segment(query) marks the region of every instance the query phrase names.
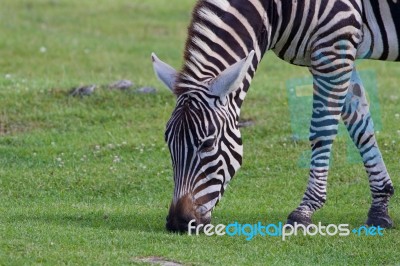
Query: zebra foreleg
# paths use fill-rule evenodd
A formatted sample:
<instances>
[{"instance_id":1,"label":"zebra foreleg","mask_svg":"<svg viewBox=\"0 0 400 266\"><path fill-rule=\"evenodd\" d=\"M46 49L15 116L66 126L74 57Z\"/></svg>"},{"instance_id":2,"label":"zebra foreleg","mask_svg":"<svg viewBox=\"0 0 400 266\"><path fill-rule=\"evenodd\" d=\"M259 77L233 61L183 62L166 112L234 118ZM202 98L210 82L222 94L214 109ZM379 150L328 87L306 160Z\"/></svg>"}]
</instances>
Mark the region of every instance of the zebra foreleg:
<instances>
[{"instance_id":1,"label":"zebra foreleg","mask_svg":"<svg viewBox=\"0 0 400 266\"><path fill-rule=\"evenodd\" d=\"M314 88L313 111L310 130L310 139L312 150L311 164L310 169L308 185L303 197L302 201L297 209L290 214L287 222L290 224L298 223L306 225L310 224L313 213L324 205L327 197L327 180L328 176L330 155L333 142L337 134L339 120L347 91L350 75L348 75L347 81L343 81L346 87L341 86L336 89L332 89L329 93L324 94L331 89L327 88L318 87L329 82L326 78L318 77L314 76ZM338 78L336 77L333 79L343 79L342 77Z\"/></svg>"},{"instance_id":2,"label":"zebra foreleg","mask_svg":"<svg viewBox=\"0 0 400 266\"><path fill-rule=\"evenodd\" d=\"M310 70L313 76L314 87L313 98L313 107L310 131L310 139L312 152L308 185L300 204L288 217L287 223L291 224L298 223L306 225L310 224L313 213L324 205L327 197L327 182L330 157L332 145L338 131L338 126L343 107L350 83L355 56L355 50L352 42L348 40L341 40L331 46L334 47L342 47L346 49L333 50L329 47L320 46L316 45L316 49L312 55L312 63Z\"/></svg>"},{"instance_id":3,"label":"zebra foreleg","mask_svg":"<svg viewBox=\"0 0 400 266\"><path fill-rule=\"evenodd\" d=\"M370 113L368 102L366 96L365 89L359 76L354 68L352 75L348 93L345 102L342 113L342 118L353 141L361 154L365 168L369 178L369 183L372 196L372 203L368 214L368 218L366 224L370 226L373 225L387 228L393 226L393 222L388 214L388 205L390 197L394 194L394 189L380 151L378 147L374 132L374 125Z\"/></svg>"}]
</instances>

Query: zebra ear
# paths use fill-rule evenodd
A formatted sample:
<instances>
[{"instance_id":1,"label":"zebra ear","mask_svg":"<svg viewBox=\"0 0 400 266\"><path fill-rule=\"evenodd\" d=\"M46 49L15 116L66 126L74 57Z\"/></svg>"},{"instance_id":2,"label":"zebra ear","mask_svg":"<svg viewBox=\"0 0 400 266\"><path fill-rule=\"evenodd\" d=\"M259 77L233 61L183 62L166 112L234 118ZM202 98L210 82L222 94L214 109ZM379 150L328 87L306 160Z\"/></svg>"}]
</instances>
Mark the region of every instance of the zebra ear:
<instances>
[{"instance_id":1,"label":"zebra ear","mask_svg":"<svg viewBox=\"0 0 400 266\"><path fill-rule=\"evenodd\" d=\"M159 59L153 52L151 56L152 57L153 67L153 68L158 79L164 83L173 93L174 91L174 85L176 81L177 71L173 68Z\"/></svg>"},{"instance_id":2,"label":"zebra ear","mask_svg":"<svg viewBox=\"0 0 400 266\"><path fill-rule=\"evenodd\" d=\"M228 95L239 88L249 68L252 63L255 52L252 50L247 57L234 64L230 66L226 69L217 77L212 81L209 89L211 93L217 96L220 96L221 100L225 103Z\"/></svg>"}]
</instances>

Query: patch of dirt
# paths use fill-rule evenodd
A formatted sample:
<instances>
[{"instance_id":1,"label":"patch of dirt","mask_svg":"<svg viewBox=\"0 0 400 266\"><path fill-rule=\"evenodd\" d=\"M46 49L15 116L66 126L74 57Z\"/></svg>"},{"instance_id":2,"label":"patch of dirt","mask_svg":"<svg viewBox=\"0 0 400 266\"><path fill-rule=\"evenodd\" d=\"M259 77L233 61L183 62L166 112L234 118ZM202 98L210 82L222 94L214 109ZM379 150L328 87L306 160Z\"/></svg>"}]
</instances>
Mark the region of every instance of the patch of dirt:
<instances>
[{"instance_id":1,"label":"patch of dirt","mask_svg":"<svg viewBox=\"0 0 400 266\"><path fill-rule=\"evenodd\" d=\"M108 85L108 87L109 89L114 90L127 90L131 88L135 84L132 81L128 80L120 80Z\"/></svg>"},{"instance_id":2,"label":"patch of dirt","mask_svg":"<svg viewBox=\"0 0 400 266\"><path fill-rule=\"evenodd\" d=\"M133 261L138 262L143 262L151 264L159 265L164 266L181 266L185 265L178 262L164 258L155 256L151 256L149 257L143 257L133 258Z\"/></svg>"},{"instance_id":3,"label":"patch of dirt","mask_svg":"<svg viewBox=\"0 0 400 266\"><path fill-rule=\"evenodd\" d=\"M76 97L77 96L83 97L84 96L88 96L93 94L97 86L95 85L89 85L85 86L82 86L70 89L69 95Z\"/></svg>"},{"instance_id":4,"label":"patch of dirt","mask_svg":"<svg viewBox=\"0 0 400 266\"><path fill-rule=\"evenodd\" d=\"M18 133L20 133L28 131L32 128L32 126L28 124L16 123L9 123L1 121L1 116L0 119L0 136L10 135Z\"/></svg>"}]
</instances>

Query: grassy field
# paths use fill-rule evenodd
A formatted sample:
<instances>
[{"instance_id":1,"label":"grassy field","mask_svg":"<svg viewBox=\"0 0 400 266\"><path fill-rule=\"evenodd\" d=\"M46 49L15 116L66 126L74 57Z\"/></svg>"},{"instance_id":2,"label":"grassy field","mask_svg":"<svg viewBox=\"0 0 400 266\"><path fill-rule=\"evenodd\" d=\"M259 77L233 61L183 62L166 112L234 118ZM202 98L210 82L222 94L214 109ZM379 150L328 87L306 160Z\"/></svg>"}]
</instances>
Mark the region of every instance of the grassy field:
<instances>
[{"instance_id":1,"label":"grassy field","mask_svg":"<svg viewBox=\"0 0 400 266\"><path fill-rule=\"evenodd\" d=\"M249 242L243 237L212 237L169 234L165 230L165 218L172 195L173 185L169 154L163 139L164 127L175 104L175 99L154 77L150 60L151 51L177 68L181 65L181 56L193 1L171 0L119 1L35 0L2 0L0 13L0 265L28 265L33 264L56 265L119 265L142 264L141 258L155 256L189 265L226 265L230 264L267 265L317 264L321 265L400 264L400 227L385 231L382 237L353 236L345 237L293 237L287 240L257 237ZM308 180L308 170L298 166L299 157L310 147L307 141L293 142L286 86L287 79L307 77L307 70L286 64L269 53L261 65L243 107L242 117L256 122L254 126L242 129L245 153L243 167L231 183L222 201L215 210L213 224L237 222L246 223L285 221L287 216L299 203ZM346 143L342 137L335 144L326 206L314 215L314 221L326 224L348 223L352 227L358 227L365 221L370 202L370 194L366 175L361 164L348 163L346 159ZM400 183L400 135L399 100L400 64L367 61L359 63L359 69L374 71L377 77L382 128L377 137L396 188ZM66 95L71 87L90 84L105 85L121 79L129 79L135 82L135 87L152 86L157 88L158 94L138 94L131 91L112 91L100 88L91 97L75 98ZM390 213L396 225L400 223L400 199L396 194L391 201Z\"/></svg>"}]
</instances>

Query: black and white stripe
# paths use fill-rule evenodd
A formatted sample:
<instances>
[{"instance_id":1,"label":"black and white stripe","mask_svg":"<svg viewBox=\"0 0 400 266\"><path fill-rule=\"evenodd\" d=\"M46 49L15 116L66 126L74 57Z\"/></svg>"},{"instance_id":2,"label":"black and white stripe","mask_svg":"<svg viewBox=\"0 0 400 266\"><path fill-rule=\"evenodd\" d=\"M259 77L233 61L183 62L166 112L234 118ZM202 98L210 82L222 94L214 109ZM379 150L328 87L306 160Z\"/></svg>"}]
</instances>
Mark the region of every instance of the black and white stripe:
<instances>
[{"instance_id":1,"label":"black and white stripe","mask_svg":"<svg viewBox=\"0 0 400 266\"><path fill-rule=\"evenodd\" d=\"M314 78L313 110L310 128L310 137L312 152L309 182L300 206L289 215L289 222L310 223L313 212L322 207L326 199L326 189L330 155L332 144L337 134L339 118L343 118L351 137L359 150L369 177L373 201L367 223L389 227L392 223L387 213L388 200L393 193L393 187L375 139L373 125L365 95L365 91L354 65L356 58L365 58L400 61L400 3L395 0L380 1L368 0L344 0L326 1L304 0L291 1L273 0L202 0L197 3L189 29L182 70L178 73L153 55L154 66L157 74L177 96L177 105L167 126L166 139L169 146L174 169L175 191L169 219L175 215L181 216L180 221L194 216L199 223L201 215L209 215L222 194L227 184L241 165L242 147L240 133L237 126L241 107L258 64L266 51L272 50L282 59L293 64L308 66ZM194 211L176 210L180 200L185 197ZM182 230L171 222L168 228L172 230Z\"/></svg>"}]
</instances>

